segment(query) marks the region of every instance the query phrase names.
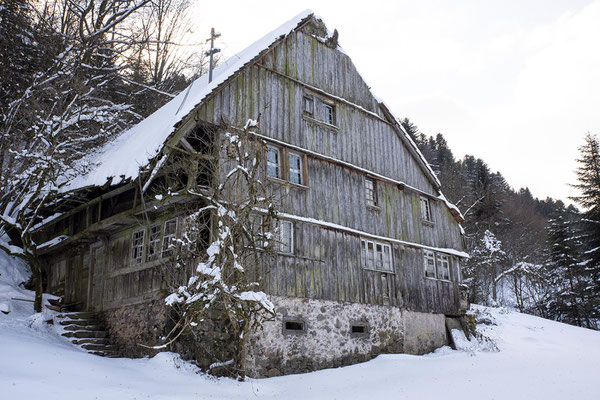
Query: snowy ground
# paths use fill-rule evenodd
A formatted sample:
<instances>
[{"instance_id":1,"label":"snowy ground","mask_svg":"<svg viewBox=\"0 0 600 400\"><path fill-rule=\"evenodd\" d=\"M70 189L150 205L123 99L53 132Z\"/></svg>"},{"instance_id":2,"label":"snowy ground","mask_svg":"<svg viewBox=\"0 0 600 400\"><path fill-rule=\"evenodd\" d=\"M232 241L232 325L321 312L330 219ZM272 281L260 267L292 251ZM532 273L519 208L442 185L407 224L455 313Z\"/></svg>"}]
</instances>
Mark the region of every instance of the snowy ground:
<instances>
[{"instance_id":1,"label":"snowy ground","mask_svg":"<svg viewBox=\"0 0 600 400\"><path fill-rule=\"evenodd\" d=\"M21 271L24 266L0 253L0 311L10 309L9 314L0 313L0 399L109 399L113 400L128 399L351 399L594 399L600 398L600 333L500 309L487 309L497 325L482 326L483 331L495 340L500 352L456 351L444 348L426 356L384 355L364 364L306 374L239 382L228 379L215 379L196 373L194 368L170 353L162 353L152 359L107 359L87 354L56 334L57 328L44 322L53 313L33 314L32 303L12 299L33 299L32 293L15 286L27 275ZM18 264L20 271L7 267Z\"/></svg>"}]
</instances>

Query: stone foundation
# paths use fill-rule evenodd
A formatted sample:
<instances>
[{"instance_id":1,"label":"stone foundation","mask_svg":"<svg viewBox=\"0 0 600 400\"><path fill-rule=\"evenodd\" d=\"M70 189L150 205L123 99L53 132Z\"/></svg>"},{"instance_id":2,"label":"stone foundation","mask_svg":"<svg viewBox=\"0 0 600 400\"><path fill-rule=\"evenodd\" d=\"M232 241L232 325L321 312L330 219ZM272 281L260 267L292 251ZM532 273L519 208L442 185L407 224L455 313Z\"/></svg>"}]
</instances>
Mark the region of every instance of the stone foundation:
<instances>
[{"instance_id":1,"label":"stone foundation","mask_svg":"<svg viewBox=\"0 0 600 400\"><path fill-rule=\"evenodd\" d=\"M271 300L276 306L276 319L265 323L263 329L252 334L248 342L247 353L247 375L254 377L264 377L307 372L326 368L339 367L366 361L384 353L424 354L448 343L444 315L408 311L394 307L298 298L272 296ZM104 316L111 338L124 352L127 357L151 356L158 352L138 345L152 346L162 344L161 338L171 330L175 322L170 308L165 305L163 299L105 311ZM231 341L223 331L221 321L209 318L200 328L198 333L182 335L177 341L164 350L177 352L185 359L192 360L205 371L216 360L226 361L232 358Z\"/></svg>"}]
</instances>

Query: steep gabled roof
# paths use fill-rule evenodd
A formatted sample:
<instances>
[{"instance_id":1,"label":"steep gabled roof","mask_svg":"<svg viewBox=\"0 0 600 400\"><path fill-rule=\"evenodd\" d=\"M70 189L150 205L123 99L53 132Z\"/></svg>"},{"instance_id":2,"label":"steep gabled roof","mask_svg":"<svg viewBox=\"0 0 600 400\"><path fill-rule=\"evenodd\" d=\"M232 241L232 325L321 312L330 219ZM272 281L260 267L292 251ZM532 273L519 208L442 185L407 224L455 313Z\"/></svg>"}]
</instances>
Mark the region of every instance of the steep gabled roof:
<instances>
[{"instance_id":1,"label":"steep gabled roof","mask_svg":"<svg viewBox=\"0 0 600 400\"><path fill-rule=\"evenodd\" d=\"M279 39L288 35L310 18L314 13L310 10L306 10L267 34L244 50L230 58L225 62L214 69L212 82L208 83L208 74L203 75L197 79L185 90L149 116L105 145L85 161L93 165L92 170L88 173L75 178L61 189L63 193L90 186L102 186L112 177L114 184L124 180L137 178L141 168L145 167L149 161L158 155L166 141L175 130L177 125L191 112L214 90L250 62L259 56L275 42Z\"/></svg>"},{"instance_id":2,"label":"steep gabled roof","mask_svg":"<svg viewBox=\"0 0 600 400\"><path fill-rule=\"evenodd\" d=\"M185 90L145 119L109 142L85 161L91 165L91 171L74 179L62 188L62 192L68 192L87 187L102 186L109 182L115 184L137 178L141 169L147 166L162 150L168 138L176 131L178 124L182 121L214 91L250 63L260 58L276 42L286 37L315 15L311 10L306 10L267 34L253 44L215 68L212 82L208 83L208 74L203 75L197 79ZM402 140L434 187L440 194L439 199L444 201L459 222L463 218L458 209L443 197L440 182L423 155L386 104L371 92L389 122L393 124Z\"/></svg>"}]
</instances>

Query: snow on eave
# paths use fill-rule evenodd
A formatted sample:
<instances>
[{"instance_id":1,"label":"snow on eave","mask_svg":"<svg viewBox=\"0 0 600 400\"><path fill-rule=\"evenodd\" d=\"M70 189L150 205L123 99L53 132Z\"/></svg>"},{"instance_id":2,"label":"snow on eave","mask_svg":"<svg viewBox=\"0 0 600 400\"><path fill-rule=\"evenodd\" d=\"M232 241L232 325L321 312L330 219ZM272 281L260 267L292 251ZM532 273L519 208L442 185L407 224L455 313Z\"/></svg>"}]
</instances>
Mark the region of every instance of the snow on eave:
<instances>
[{"instance_id":1,"label":"snow on eave","mask_svg":"<svg viewBox=\"0 0 600 400\"><path fill-rule=\"evenodd\" d=\"M285 37L295 30L309 18L315 14L310 10L306 10L267 34L242 51L233 56L213 70L213 81L208 83L208 74L202 75L177 96L146 118L118 136L97 152L84 160L87 165L96 165L89 173L75 177L72 181L61 188L62 193L68 192L91 186L103 186L109 179L120 178L120 182L138 177L141 169L147 166L149 162L161 152L167 139L173 134L179 123L183 120L217 88L272 46L276 42Z\"/></svg>"}]
</instances>

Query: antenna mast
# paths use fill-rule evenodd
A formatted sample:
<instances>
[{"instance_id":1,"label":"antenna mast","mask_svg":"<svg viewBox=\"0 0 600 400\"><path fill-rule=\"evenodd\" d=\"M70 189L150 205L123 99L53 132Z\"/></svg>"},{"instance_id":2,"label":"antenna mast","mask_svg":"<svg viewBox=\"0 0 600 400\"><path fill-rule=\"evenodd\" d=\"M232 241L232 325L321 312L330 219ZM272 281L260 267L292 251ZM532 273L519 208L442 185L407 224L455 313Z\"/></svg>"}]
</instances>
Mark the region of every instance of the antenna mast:
<instances>
[{"instance_id":1,"label":"antenna mast","mask_svg":"<svg viewBox=\"0 0 600 400\"><path fill-rule=\"evenodd\" d=\"M207 50L204 54L210 57L209 66L209 84L212 80L213 70L213 55L222 51L218 48L214 48L214 39L215 39L221 36L221 34L215 31L214 27L212 28L211 29L211 37L206 41L210 40L211 45L209 50Z\"/></svg>"}]
</instances>

